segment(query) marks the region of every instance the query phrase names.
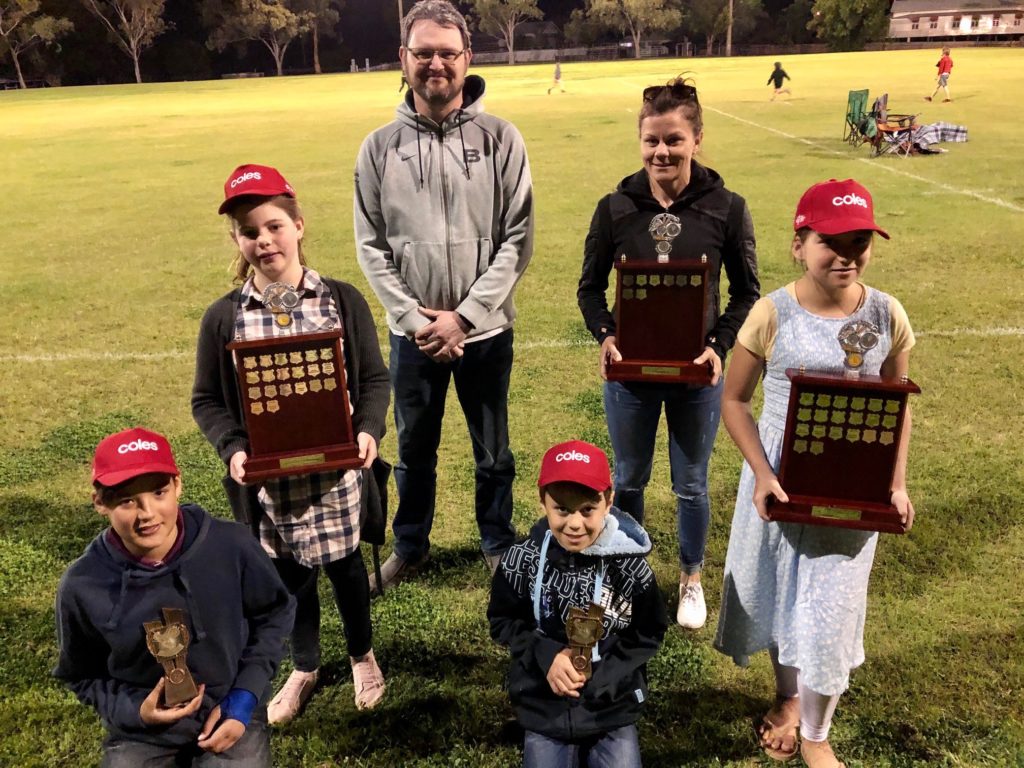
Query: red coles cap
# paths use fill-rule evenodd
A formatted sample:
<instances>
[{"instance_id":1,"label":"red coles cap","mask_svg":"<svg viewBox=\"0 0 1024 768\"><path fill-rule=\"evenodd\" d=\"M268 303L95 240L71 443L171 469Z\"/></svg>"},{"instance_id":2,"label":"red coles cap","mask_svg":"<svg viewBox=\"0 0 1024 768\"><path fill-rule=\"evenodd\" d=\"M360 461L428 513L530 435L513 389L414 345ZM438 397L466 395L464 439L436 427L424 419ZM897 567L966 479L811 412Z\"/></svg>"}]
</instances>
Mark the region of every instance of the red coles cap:
<instances>
[{"instance_id":1,"label":"red coles cap","mask_svg":"<svg viewBox=\"0 0 1024 768\"><path fill-rule=\"evenodd\" d=\"M168 441L161 435L140 427L136 427L106 437L98 445L93 458L92 481L108 487L116 486L136 476L151 473L163 473L176 476L180 474Z\"/></svg>"},{"instance_id":2,"label":"red coles cap","mask_svg":"<svg viewBox=\"0 0 1024 768\"><path fill-rule=\"evenodd\" d=\"M542 460L537 486L541 488L556 482L571 482L580 484L598 492L604 492L612 486L609 464L606 454L599 448L591 444L576 439L553 446L547 451Z\"/></svg>"},{"instance_id":3,"label":"red coles cap","mask_svg":"<svg viewBox=\"0 0 1024 768\"><path fill-rule=\"evenodd\" d=\"M873 200L867 189L853 179L839 181L833 179L811 186L803 195L798 204L794 221L794 231L807 227L822 234L835 235L858 230L872 230L889 240L889 235L875 223L873 213Z\"/></svg>"},{"instance_id":4,"label":"red coles cap","mask_svg":"<svg viewBox=\"0 0 1024 768\"><path fill-rule=\"evenodd\" d=\"M294 198L296 196L293 188L277 170L268 166L252 164L246 164L240 166L233 171L224 184L224 194L225 198L218 210L218 214L224 214L237 199L243 196L259 196L270 197L278 195L283 195Z\"/></svg>"}]
</instances>

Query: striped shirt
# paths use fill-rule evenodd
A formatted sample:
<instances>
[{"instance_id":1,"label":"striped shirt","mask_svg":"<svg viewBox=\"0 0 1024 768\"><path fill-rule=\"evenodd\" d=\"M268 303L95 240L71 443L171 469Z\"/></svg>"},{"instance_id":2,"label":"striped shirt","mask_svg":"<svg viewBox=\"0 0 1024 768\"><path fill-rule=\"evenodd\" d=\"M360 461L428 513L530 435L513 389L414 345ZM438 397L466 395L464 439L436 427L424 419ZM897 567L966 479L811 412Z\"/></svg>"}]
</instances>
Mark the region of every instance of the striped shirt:
<instances>
[{"instance_id":1,"label":"striped shirt","mask_svg":"<svg viewBox=\"0 0 1024 768\"><path fill-rule=\"evenodd\" d=\"M326 472L264 480L258 495L265 514L260 523L260 542L270 557L293 560L307 567L313 567L341 559L355 550L359 543L359 521L362 475L359 470L334 470ZM272 312L263 305L261 294L250 277L242 287L235 327L237 339L249 340L334 330L340 326L340 314L328 289L314 270L305 267L298 306L291 312L293 323L283 328L276 323Z\"/></svg>"}]
</instances>

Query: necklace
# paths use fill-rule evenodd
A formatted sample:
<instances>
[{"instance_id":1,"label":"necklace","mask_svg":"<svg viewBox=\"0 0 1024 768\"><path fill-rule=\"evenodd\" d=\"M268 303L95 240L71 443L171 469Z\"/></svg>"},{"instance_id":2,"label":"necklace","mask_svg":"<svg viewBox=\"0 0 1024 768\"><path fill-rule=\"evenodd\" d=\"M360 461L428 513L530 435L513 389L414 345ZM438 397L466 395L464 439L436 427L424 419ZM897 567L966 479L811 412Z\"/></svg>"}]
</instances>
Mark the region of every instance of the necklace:
<instances>
[{"instance_id":1,"label":"necklace","mask_svg":"<svg viewBox=\"0 0 1024 768\"><path fill-rule=\"evenodd\" d=\"M863 283L856 283L860 288L860 295L856 305L852 310L848 312L844 310L841 304L839 306L840 311L842 312L844 317L848 317L854 314L862 308L866 299L866 288ZM799 279L793 283L794 287L794 297L799 306L811 312L811 309L800 299L799 290Z\"/></svg>"},{"instance_id":2,"label":"necklace","mask_svg":"<svg viewBox=\"0 0 1024 768\"><path fill-rule=\"evenodd\" d=\"M282 328L290 326L293 321L291 313L299 304L300 298L296 288L288 283L280 282L275 282L268 285L262 292L262 301L265 307L272 312L276 324Z\"/></svg>"}]
</instances>

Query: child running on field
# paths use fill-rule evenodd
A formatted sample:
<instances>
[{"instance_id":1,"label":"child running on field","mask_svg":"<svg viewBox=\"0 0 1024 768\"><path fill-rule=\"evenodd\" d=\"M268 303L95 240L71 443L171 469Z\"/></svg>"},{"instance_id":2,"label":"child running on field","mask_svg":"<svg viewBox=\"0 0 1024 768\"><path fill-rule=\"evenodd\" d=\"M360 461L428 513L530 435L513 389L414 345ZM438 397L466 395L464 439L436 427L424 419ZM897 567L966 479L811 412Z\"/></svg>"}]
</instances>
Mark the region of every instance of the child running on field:
<instances>
[{"instance_id":1,"label":"child running on field","mask_svg":"<svg viewBox=\"0 0 1024 768\"><path fill-rule=\"evenodd\" d=\"M535 524L527 539L506 551L493 578L488 615L493 639L509 648L512 658L508 687L517 718L525 731L524 768L638 768L641 764L636 722L647 696L646 663L660 648L667 625L664 602L652 571L644 557L652 550L649 535L632 517L612 506L612 481L606 454L595 446L578 440L553 446L543 457L538 482L543 518ZM576 612L590 613L585 620L569 619Z\"/></svg>"},{"instance_id":2,"label":"child running on field","mask_svg":"<svg viewBox=\"0 0 1024 768\"><path fill-rule=\"evenodd\" d=\"M780 457L790 389L787 367L843 373L845 356L836 336L850 321L868 322L877 333L879 343L865 354L863 373L898 379L907 373L909 354L915 340L904 310L897 300L860 282L871 257L873 232L889 237L874 221L871 195L855 180L830 181L813 185L802 197L796 210L792 255L805 271L799 279L758 300L741 329L726 380L722 408L724 423L745 458L726 558L721 609L714 646L745 667L750 654L768 649L775 672L776 700L758 729L763 750L775 760L789 760L799 751L809 768L841 767L827 740L838 698L848 688L850 672L864 661L863 636L868 582L878 536L875 532L767 521L766 497L789 501L775 474ZM904 483L910 427L909 414L901 436L891 498L908 530L915 514ZM764 407L759 422L755 423L750 403L764 371Z\"/></svg>"},{"instance_id":3,"label":"child running on field","mask_svg":"<svg viewBox=\"0 0 1024 768\"><path fill-rule=\"evenodd\" d=\"M265 708L294 614L294 603L265 553L241 525L213 518L197 505L179 505L183 484L170 445L162 435L136 427L102 439L93 458L93 507L110 522L63 575L57 594L56 612L59 659L53 674L96 711L107 731L101 764L107 768L136 768L140 766L208 766L234 764L254 768L272 766Z\"/></svg>"},{"instance_id":4,"label":"child running on field","mask_svg":"<svg viewBox=\"0 0 1024 768\"><path fill-rule=\"evenodd\" d=\"M385 681L372 651L368 576L359 549L361 470L339 470L279 478L248 485L243 466L250 448L242 414L233 354L226 347L228 342L341 329L353 428L364 468L375 460L389 402L389 383L379 346L376 329L366 301L354 286L322 276L305 265L302 249L304 222L293 188L274 167L245 164L236 169L224 184L225 199L218 212L229 215L232 238L238 247L236 278L241 285L209 306L200 327L192 405L193 418L228 467L224 483L235 518L249 523L297 602L295 626L290 638L294 670L269 706L270 723L284 723L292 720L315 689L320 661L318 577L321 568L329 578L342 620L354 679L356 707L373 708L384 694Z\"/></svg>"},{"instance_id":5,"label":"child running on field","mask_svg":"<svg viewBox=\"0 0 1024 768\"><path fill-rule=\"evenodd\" d=\"M564 93L565 91L561 84L562 76L560 61L556 58L553 75L553 81L547 92L549 96L556 87L560 92Z\"/></svg>"},{"instance_id":6,"label":"child running on field","mask_svg":"<svg viewBox=\"0 0 1024 768\"><path fill-rule=\"evenodd\" d=\"M953 62L950 55L950 47L943 47L942 52L942 56L936 65L938 70L936 85L935 89L931 95L924 98L927 101L931 102L940 89L944 90L945 97L942 102L951 102L951 96L948 85L949 76L953 67Z\"/></svg>"},{"instance_id":7,"label":"child running on field","mask_svg":"<svg viewBox=\"0 0 1024 768\"><path fill-rule=\"evenodd\" d=\"M791 95L791 89L783 87L784 80L791 79L782 67L781 62L774 62L774 68L770 75L766 84L773 84L774 89L770 100L774 101L777 95L784 94Z\"/></svg>"}]
</instances>

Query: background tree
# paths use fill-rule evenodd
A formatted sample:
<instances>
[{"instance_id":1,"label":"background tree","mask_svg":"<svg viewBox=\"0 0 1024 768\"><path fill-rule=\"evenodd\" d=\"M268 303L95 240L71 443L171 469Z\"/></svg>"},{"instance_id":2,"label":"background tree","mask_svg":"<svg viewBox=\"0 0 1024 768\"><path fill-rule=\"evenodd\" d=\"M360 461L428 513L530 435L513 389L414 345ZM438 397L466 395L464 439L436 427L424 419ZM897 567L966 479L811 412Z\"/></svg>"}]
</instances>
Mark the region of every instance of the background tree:
<instances>
[{"instance_id":1,"label":"background tree","mask_svg":"<svg viewBox=\"0 0 1024 768\"><path fill-rule=\"evenodd\" d=\"M136 82L141 83L142 79L139 62L142 52L152 44L154 39L167 28L163 15L166 0L82 0L83 5L102 22L113 36L116 43L133 61Z\"/></svg>"},{"instance_id":2,"label":"background tree","mask_svg":"<svg viewBox=\"0 0 1024 768\"><path fill-rule=\"evenodd\" d=\"M640 58L640 44L643 37L653 32L670 30L680 25L683 15L672 0L589 0L588 15L600 20L609 27L624 33L628 32L632 38L636 58Z\"/></svg>"},{"instance_id":3,"label":"background tree","mask_svg":"<svg viewBox=\"0 0 1024 768\"><path fill-rule=\"evenodd\" d=\"M686 25L689 31L698 36L704 35L707 55L713 55L714 44L721 36L726 35L727 41L727 54L731 54L728 38L730 26L730 3L733 7L732 22L732 34L735 39L739 40L748 36L765 17L759 0L721 0L693 0L687 5Z\"/></svg>"},{"instance_id":4,"label":"background tree","mask_svg":"<svg viewBox=\"0 0 1024 768\"><path fill-rule=\"evenodd\" d=\"M572 11L569 20L564 24L563 33L568 41L577 46L589 46L595 44L602 36L606 29L605 25L598 20L588 16L585 10L577 8Z\"/></svg>"},{"instance_id":5,"label":"background tree","mask_svg":"<svg viewBox=\"0 0 1024 768\"><path fill-rule=\"evenodd\" d=\"M340 19L340 12L345 6L344 0L299 0L296 6L298 10L308 14L310 35L312 40L314 73L322 74L319 52L319 40L321 36L335 38L337 37L337 25Z\"/></svg>"},{"instance_id":6,"label":"background tree","mask_svg":"<svg viewBox=\"0 0 1024 768\"><path fill-rule=\"evenodd\" d=\"M467 0L473 10L474 19L478 28L485 33L501 37L505 41L508 51L508 61L511 66L515 64L515 29L528 18L537 19L543 18L543 14L537 6L537 0Z\"/></svg>"},{"instance_id":7,"label":"background tree","mask_svg":"<svg viewBox=\"0 0 1024 768\"><path fill-rule=\"evenodd\" d=\"M49 44L73 29L73 25L67 18L58 18L41 13L39 0L0 0L0 51L7 50L11 57L20 88L27 88L19 58L21 54L40 43Z\"/></svg>"},{"instance_id":8,"label":"background tree","mask_svg":"<svg viewBox=\"0 0 1024 768\"><path fill-rule=\"evenodd\" d=\"M827 42L833 50L861 50L866 42L882 37L886 34L888 27L887 13L889 4L887 0L815 0L808 28L816 33L818 38Z\"/></svg>"},{"instance_id":9,"label":"background tree","mask_svg":"<svg viewBox=\"0 0 1024 768\"><path fill-rule=\"evenodd\" d=\"M219 51L236 42L260 41L268 50L274 58L277 76L283 75L283 60L290 43L310 29L312 22L312 12L301 9L301 0L212 0L203 3L203 12L211 31L207 45Z\"/></svg>"}]
</instances>

